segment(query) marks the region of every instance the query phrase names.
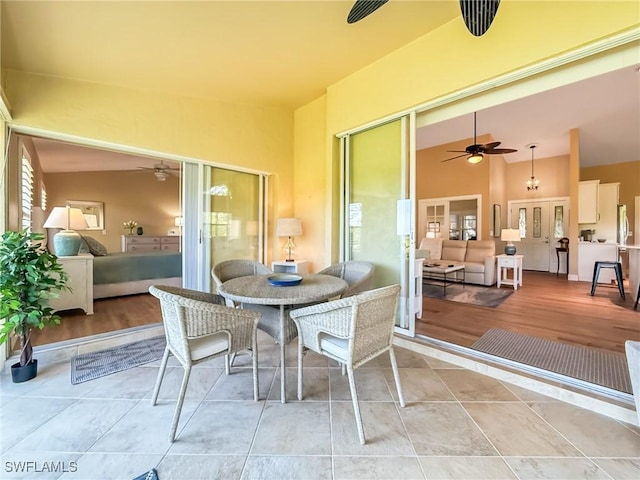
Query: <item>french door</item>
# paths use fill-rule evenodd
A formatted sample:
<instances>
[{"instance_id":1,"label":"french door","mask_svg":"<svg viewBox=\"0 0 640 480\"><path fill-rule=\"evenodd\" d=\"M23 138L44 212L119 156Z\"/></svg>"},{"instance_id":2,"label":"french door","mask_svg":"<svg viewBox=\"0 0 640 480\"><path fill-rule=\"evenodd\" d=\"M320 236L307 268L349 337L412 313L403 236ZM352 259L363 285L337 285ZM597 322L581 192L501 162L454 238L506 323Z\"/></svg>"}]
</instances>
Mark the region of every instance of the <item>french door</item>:
<instances>
[{"instance_id":1,"label":"french door","mask_svg":"<svg viewBox=\"0 0 640 480\"><path fill-rule=\"evenodd\" d=\"M415 129L413 116L406 116L360 132L347 135L342 139L343 167L342 232L341 253L344 260L360 260L372 262L375 266L374 277L374 288L397 283L401 285L401 291L396 325L398 332L414 336L416 302L422 302L422 298L416 298L415 269L415 185L413 179L415 172L415 150L412 139Z\"/></svg>"},{"instance_id":2,"label":"french door","mask_svg":"<svg viewBox=\"0 0 640 480\"><path fill-rule=\"evenodd\" d=\"M510 227L520 231L521 241L516 243L517 253L523 255L523 269L539 271L566 273L566 261L558 267L558 257L556 253L556 248L560 239L568 235L569 221L568 207L569 201L565 198L534 201L510 201L509 218Z\"/></svg>"}]
</instances>

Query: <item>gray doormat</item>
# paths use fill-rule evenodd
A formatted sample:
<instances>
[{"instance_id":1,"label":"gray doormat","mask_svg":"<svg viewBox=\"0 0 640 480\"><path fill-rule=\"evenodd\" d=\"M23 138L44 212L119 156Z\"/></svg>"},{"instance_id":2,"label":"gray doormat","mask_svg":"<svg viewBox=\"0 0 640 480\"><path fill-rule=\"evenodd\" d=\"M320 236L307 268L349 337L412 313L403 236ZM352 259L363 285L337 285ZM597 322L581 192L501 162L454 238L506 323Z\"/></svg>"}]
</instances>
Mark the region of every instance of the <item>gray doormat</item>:
<instances>
[{"instance_id":1,"label":"gray doormat","mask_svg":"<svg viewBox=\"0 0 640 480\"><path fill-rule=\"evenodd\" d=\"M488 287L472 285L463 285L455 284L446 287L446 296L444 296L444 288L440 285L435 285L423 284L423 296L427 297L447 300L456 302L488 307L494 308L498 306L512 294L514 293L514 289L500 289L493 287Z\"/></svg>"},{"instance_id":2,"label":"gray doormat","mask_svg":"<svg viewBox=\"0 0 640 480\"><path fill-rule=\"evenodd\" d=\"M71 384L77 384L128 369L160 359L164 353L166 341L164 336L159 336L99 351L77 355L71 359Z\"/></svg>"},{"instance_id":3,"label":"gray doormat","mask_svg":"<svg viewBox=\"0 0 640 480\"><path fill-rule=\"evenodd\" d=\"M500 329L490 329L471 346L472 349L517 362L610 388L627 393L632 392L628 366L624 355L591 348L576 346L520 334Z\"/></svg>"}]
</instances>

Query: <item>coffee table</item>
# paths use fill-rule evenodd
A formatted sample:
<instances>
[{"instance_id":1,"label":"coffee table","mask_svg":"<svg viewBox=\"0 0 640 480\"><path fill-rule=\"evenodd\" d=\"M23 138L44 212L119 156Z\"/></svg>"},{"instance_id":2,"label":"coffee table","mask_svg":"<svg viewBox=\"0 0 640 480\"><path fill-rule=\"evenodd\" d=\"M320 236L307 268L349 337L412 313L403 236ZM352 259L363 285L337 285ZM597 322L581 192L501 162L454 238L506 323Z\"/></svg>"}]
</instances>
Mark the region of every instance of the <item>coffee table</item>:
<instances>
[{"instance_id":1,"label":"coffee table","mask_svg":"<svg viewBox=\"0 0 640 480\"><path fill-rule=\"evenodd\" d=\"M463 264L454 264L442 262L430 262L423 265L423 281L428 284L441 285L443 288L443 296L446 296L446 290L447 286L455 284L465 284L465 268Z\"/></svg>"}]
</instances>

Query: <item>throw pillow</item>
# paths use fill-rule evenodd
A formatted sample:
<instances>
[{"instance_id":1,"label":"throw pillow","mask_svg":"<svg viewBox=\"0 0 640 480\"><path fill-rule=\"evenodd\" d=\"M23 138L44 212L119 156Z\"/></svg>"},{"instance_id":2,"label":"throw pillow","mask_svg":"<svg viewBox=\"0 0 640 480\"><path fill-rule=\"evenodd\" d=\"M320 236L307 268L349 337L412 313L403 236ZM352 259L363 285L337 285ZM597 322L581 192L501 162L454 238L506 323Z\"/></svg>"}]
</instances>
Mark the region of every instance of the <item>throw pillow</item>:
<instances>
[{"instance_id":1,"label":"throw pillow","mask_svg":"<svg viewBox=\"0 0 640 480\"><path fill-rule=\"evenodd\" d=\"M81 243L80 248L78 253L80 254L87 253L91 253L88 245L84 237L81 237Z\"/></svg>"},{"instance_id":2,"label":"throw pillow","mask_svg":"<svg viewBox=\"0 0 640 480\"><path fill-rule=\"evenodd\" d=\"M87 236L82 236L88 247L91 254L95 256L107 256L107 251L105 246L95 239L91 237Z\"/></svg>"}]
</instances>

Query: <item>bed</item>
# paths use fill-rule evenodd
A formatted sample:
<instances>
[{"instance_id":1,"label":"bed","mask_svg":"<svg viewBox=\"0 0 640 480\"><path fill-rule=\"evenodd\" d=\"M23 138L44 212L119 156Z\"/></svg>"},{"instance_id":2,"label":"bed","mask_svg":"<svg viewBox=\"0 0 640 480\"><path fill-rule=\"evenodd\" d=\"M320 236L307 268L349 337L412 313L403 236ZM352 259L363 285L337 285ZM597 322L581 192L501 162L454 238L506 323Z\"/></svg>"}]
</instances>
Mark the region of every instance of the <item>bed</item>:
<instances>
[{"instance_id":1,"label":"bed","mask_svg":"<svg viewBox=\"0 0 640 480\"><path fill-rule=\"evenodd\" d=\"M94 299L105 298L143 293L147 293L150 285L157 284L182 286L182 254L178 252L157 252L137 252L115 253L94 257L93 268Z\"/></svg>"}]
</instances>

